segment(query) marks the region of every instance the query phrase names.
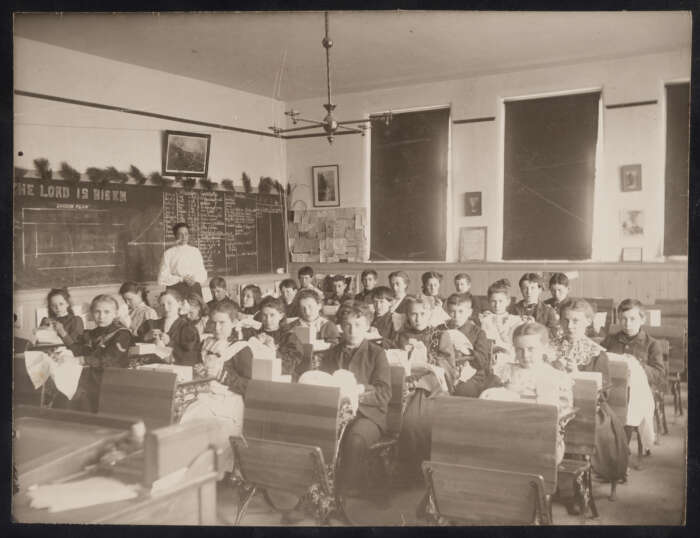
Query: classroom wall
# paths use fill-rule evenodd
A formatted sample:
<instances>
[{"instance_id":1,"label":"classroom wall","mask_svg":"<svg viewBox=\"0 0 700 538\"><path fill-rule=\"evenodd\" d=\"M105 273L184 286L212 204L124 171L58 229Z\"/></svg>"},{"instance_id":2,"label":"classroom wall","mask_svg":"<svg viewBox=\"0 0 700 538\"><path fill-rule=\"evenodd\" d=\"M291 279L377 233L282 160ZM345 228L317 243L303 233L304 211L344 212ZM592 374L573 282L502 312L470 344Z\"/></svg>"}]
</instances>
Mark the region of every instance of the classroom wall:
<instances>
[{"instance_id":1,"label":"classroom wall","mask_svg":"<svg viewBox=\"0 0 700 538\"><path fill-rule=\"evenodd\" d=\"M453 120L495 116L496 121L451 125L450 195L448 211L454 215L448 228L447 262L458 260L458 228L464 226L487 226L487 260L500 261L502 252L503 146L503 99L603 88L603 105L653 100L659 100L656 105L602 110L594 212L593 261L617 262L623 246L643 246L644 261L662 261L665 130L664 109L664 83L690 78L690 51L671 52L495 74L465 79L333 96L338 120L366 118L373 113L446 105L451 105ZM312 207L311 166L340 164L340 207L369 207L369 135L337 136L332 146L323 138L289 140L287 148L288 180L294 188L291 200L295 208ZM620 211L624 209L642 209L645 213L645 233L642 240L624 241L620 231ZM643 191L620 193L619 166L638 163L642 165ZM464 192L482 191L482 216L463 217ZM288 103L306 117L321 116L322 97Z\"/></svg>"},{"instance_id":2,"label":"classroom wall","mask_svg":"<svg viewBox=\"0 0 700 538\"><path fill-rule=\"evenodd\" d=\"M276 138L253 135L21 96L14 96L14 165L32 170L34 158L47 158L55 172L63 160L82 173L89 166L102 167L113 166L125 172L133 164L146 174L161 170L161 132L168 129L211 134L209 177L217 182L224 178L231 178L238 188L241 184L241 174L245 171L256 186L260 176L269 176L286 184L286 158L284 141ZM216 85L16 37L14 44L14 89L142 110L167 115L263 131L270 125L282 123L285 106L282 102ZM15 310L20 316L18 335L28 334L34 328L36 307L44 305L47 290L24 290L14 293ZM117 293L119 285L76 288L72 291L75 302L84 306L98 293ZM250 282L265 284L283 279L283 274L244 277L228 277L230 286Z\"/></svg>"}]
</instances>

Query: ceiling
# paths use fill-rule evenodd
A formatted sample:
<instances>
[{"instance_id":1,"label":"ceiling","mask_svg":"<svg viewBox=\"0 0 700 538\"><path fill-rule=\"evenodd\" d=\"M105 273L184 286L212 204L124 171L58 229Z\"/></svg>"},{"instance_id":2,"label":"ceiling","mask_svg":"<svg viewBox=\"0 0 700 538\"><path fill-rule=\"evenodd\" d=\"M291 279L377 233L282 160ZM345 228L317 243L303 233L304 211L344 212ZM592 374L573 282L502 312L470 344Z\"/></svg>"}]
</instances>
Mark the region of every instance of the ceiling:
<instances>
[{"instance_id":1,"label":"ceiling","mask_svg":"<svg viewBox=\"0 0 700 538\"><path fill-rule=\"evenodd\" d=\"M528 12L355 12L330 12L330 26L333 93L346 93L527 68L691 48L691 15L677 12L540 13ZM103 57L194 78L286 101L325 95L325 58L321 42L324 30L323 12L251 12L247 13L15 14L15 35Z\"/></svg>"}]
</instances>

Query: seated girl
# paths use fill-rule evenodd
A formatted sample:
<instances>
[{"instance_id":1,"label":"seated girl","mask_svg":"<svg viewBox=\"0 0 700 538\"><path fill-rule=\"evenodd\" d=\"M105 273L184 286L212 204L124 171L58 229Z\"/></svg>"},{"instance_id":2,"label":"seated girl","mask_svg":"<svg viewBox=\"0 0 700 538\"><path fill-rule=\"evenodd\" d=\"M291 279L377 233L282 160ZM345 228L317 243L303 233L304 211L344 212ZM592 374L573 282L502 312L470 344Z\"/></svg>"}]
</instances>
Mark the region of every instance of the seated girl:
<instances>
[{"instance_id":1,"label":"seated girl","mask_svg":"<svg viewBox=\"0 0 700 538\"><path fill-rule=\"evenodd\" d=\"M353 299L348 289L349 286L345 276L341 274L336 274L331 277L332 287L333 285L333 291L326 297L325 302L326 305L333 306L340 305L346 301Z\"/></svg>"},{"instance_id":2,"label":"seated girl","mask_svg":"<svg viewBox=\"0 0 700 538\"><path fill-rule=\"evenodd\" d=\"M243 287L241 291L241 314L253 317L258 320L259 306L262 294L260 287L256 285L250 284Z\"/></svg>"},{"instance_id":3,"label":"seated girl","mask_svg":"<svg viewBox=\"0 0 700 538\"><path fill-rule=\"evenodd\" d=\"M199 350L200 340L198 331L186 317L180 314L183 304L183 298L177 290L170 288L160 295L159 302L165 317L155 320L146 320L139 329L139 337L145 342L151 342L162 347L167 347L171 349L171 361L179 365L193 365L199 361Z\"/></svg>"},{"instance_id":4,"label":"seated girl","mask_svg":"<svg viewBox=\"0 0 700 538\"><path fill-rule=\"evenodd\" d=\"M391 310L391 306L394 299L393 291L389 287L383 286L375 287L372 294L374 306L374 318L372 322L372 327L375 327L382 338L381 346L385 349L395 348L397 344L396 342L398 334L395 329Z\"/></svg>"},{"instance_id":5,"label":"seated girl","mask_svg":"<svg viewBox=\"0 0 700 538\"><path fill-rule=\"evenodd\" d=\"M440 287L442 279L442 274L433 271L423 273L421 278L422 282L422 293L420 298L425 302L433 307L441 307L445 301L440 295Z\"/></svg>"},{"instance_id":6,"label":"seated girl","mask_svg":"<svg viewBox=\"0 0 700 538\"><path fill-rule=\"evenodd\" d=\"M334 345L339 342L339 332L334 322L326 319L320 315L321 307L321 299L314 289L303 289L298 292L297 297L300 313L300 317L295 321L288 325L289 330L294 330L298 327L310 328L312 339L326 342Z\"/></svg>"},{"instance_id":7,"label":"seated girl","mask_svg":"<svg viewBox=\"0 0 700 538\"><path fill-rule=\"evenodd\" d=\"M513 335L513 344L517 363L510 363L502 370L501 379L504 383L504 387L486 389L479 398L513 401L517 400L541 404L553 405L557 407L560 419L572 410L573 400L573 379L566 373L555 369L545 361L545 353L549 343L548 328L536 322L529 321L517 327ZM556 458L558 463L563 459L564 453L563 431L558 429Z\"/></svg>"},{"instance_id":8,"label":"seated girl","mask_svg":"<svg viewBox=\"0 0 700 538\"><path fill-rule=\"evenodd\" d=\"M209 323L208 308L202 297L195 293L190 293L183 304L183 310L184 314L190 322L197 330L200 340L202 339L205 333L212 334L214 329L213 324Z\"/></svg>"},{"instance_id":9,"label":"seated girl","mask_svg":"<svg viewBox=\"0 0 700 538\"><path fill-rule=\"evenodd\" d=\"M404 478L409 482L419 481L422 477L420 465L429 457L430 450L431 414L434 398L451 390L456 379L456 370L454 358L454 349L444 327L438 328L428 326L430 311L427 304L420 300L414 300L408 302L406 327L398 334L398 347L408 352L411 365L411 372L407 372L407 381L409 389L409 396L405 409L401 431L398 442L399 460Z\"/></svg>"},{"instance_id":10,"label":"seated girl","mask_svg":"<svg viewBox=\"0 0 700 538\"><path fill-rule=\"evenodd\" d=\"M325 352L320 364L320 370L332 374L340 369L347 370L355 376L356 383L363 386L363 391L359 396L359 404L355 417L346 429L341 442L341 466L337 475L339 487L349 496L361 494L367 485L368 469L367 462L368 448L380 439L382 431L386 428L386 416L391 395L390 369L384 350L379 346L366 340L366 336L370 325L371 312L366 305L355 302L350 311L344 316L342 324L342 342Z\"/></svg>"},{"instance_id":11,"label":"seated girl","mask_svg":"<svg viewBox=\"0 0 700 538\"><path fill-rule=\"evenodd\" d=\"M119 292L129 309L129 314L130 324L129 328L134 335L138 335L138 330L144 321L158 319L158 315L156 311L148 305L147 298L147 293L145 287L135 282L129 281L121 285Z\"/></svg>"},{"instance_id":12,"label":"seated girl","mask_svg":"<svg viewBox=\"0 0 700 538\"><path fill-rule=\"evenodd\" d=\"M64 288L62 289L51 289L47 296L48 316L42 319L39 327L46 328L50 327L54 329L57 334L66 346L70 346L77 342L84 330L83 322L81 317L74 314L71 306L70 297L68 290Z\"/></svg>"},{"instance_id":13,"label":"seated girl","mask_svg":"<svg viewBox=\"0 0 700 538\"><path fill-rule=\"evenodd\" d=\"M550 335L554 337L559 330L559 322L557 313L552 307L542 302L541 297L543 289L542 277L535 273L524 273L519 282L519 287L523 296L523 299L510 308L510 313L526 318L531 321L535 321L545 326L550 331Z\"/></svg>"},{"instance_id":14,"label":"seated girl","mask_svg":"<svg viewBox=\"0 0 700 538\"><path fill-rule=\"evenodd\" d=\"M447 326L451 329L448 334L454 347L458 374L454 394L459 396L476 397L485 389L498 383L498 379L492 374L488 339L485 332L471 321L472 311L472 296L467 293L463 294L455 293L446 300L446 310L451 319ZM457 333L454 338L452 333Z\"/></svg>"},{"instance_id":15,"label":"seated girl","mask_svg":"<svg viewBox=\"0 0 700 538\"><path fill-rule=\"evenodd\" d=\"M555 354L550 363L555 368L569 372L584 371L601 373L603 388L609 385L608 358L603 347L597 344L585 335L592 322L594 315L592 306L584 299L572 299L562 306L561 316L562 336L553 343ZM592 460L593 468L599 476L608 481L617 481L625 479L628 461L627 439L623 422L616 415L606 401L606 396L604 391L598 401L598 411L596 415L596 447Z\"/></svg>"},{"instance_id":16,"label":"seated girl","mask_svg":"<svg viewBox=\"0 0 700 538\"><path fill-rule=\"evenodd\" d=\"M513 338L514 330L523 323L522 317L509 314L508 309L510 302L510 282L506 279L501 279L490 285L487 292L490 309L481 313L479 317L481 327L486 334L487 338L493 342L491 352L493 373L500 377L500 370L509 362L514 361Z\"/></svg>"},{"instance_id":17,"label":"seated girl","mask_svg":"<svg viewBox=\"0 0 700 538\"><path fill-rule=\"evenodd\" d=\"M553 308L559 317L561 318L563 308L571 303L572 299L569 295L569 279L566 274L558 272L552 275L549 281L549 289L551 297L543 303Z\"/></svg>"},{"instance_id":18,"label":"seated girl","mask_svg":"<svg viewBox=\"0 0 700 538\"><path fill-rule=\"evenodd\" d=\"M392 312L405 315L407 310L408 303L407 298L408 298L407 291L410 281L408 275L403 271L397 271L390 273L389 278L390 286L394 292L394 302L392 306Z\"/></svg>"},{"instance_id":19,"label":"seated girl","mask_svg":"<svg viewBox=\"0 0 700 538\"><path fill-rule=\"evenodd\" d=\"M72 400L64 406L60 404L57 406L83 411L97 412L98 408L99 394L103 369L107 367L128 367L128 351L132 341L132 335L128 328L121 324L117 318L119 306L118 301L112 296L103 294L94 298L90 309L97 328L84 332L70 348L74 355L83 357L85 365L90 367L83 371L77 390Z\"/></svg>"},{"instance_id":20,"label":"seated girl","mask_svg":"<svg viewBox=\"0 0 700 538\"><path fill-rule=\"evenodd\" d=\"M256 334L261 343L274 349L278 358L282 360L282 375L291 375L294 383L303 372L303 351L302 344L294 333L280 326L282 320L284 316L285 309L282 299L267 296L260 302L262 329Z\"/></svg>"}]
</instances>

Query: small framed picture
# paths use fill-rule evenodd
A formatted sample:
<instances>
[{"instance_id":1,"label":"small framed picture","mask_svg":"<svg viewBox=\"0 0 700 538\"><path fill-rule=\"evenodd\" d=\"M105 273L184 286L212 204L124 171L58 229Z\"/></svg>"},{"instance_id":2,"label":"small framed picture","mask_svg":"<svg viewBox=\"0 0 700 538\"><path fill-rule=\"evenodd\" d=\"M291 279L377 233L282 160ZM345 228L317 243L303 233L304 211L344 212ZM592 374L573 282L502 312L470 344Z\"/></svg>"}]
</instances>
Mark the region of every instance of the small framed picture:
<instances>
[{"instance_id":1,"label":"small framed picture","mask_svg":"<svg viewBox=\"0 0 700 538\"><path fill-rule=\"evenodd\" d=\"M644 214L642 210L622 210L620 220L621 218L621 229L623 237L640 237L644 235Z\"/></svg>"},{"instance_id":2,"label":"small framed picture","mask_svg":"<svg viewBox=\"0 0 700 538\"><path fill-rule=\"evenodd\" d=\"M162 175L166 176L207 177L211 135L177 131L164 131L164 146L162 158Z\"/></svg>"},{"instance_id":3,"label":"small framed picture","mask_svg":"<svg viewBox=\"0 0 700 538\"><path fill-rule=\"evenodd\" d=\"M478 216L482 215L482 192L466 192L465 195L465 207L464 216Z\"/></svg>"},{"instance_id":4,"label":"small framed picture","mask_svg":"<svg viewBox=\"0 0 700 538\"><path fill-rule=\"evenodd\" d=\"M487 231L487 227L461 227L459 235L459 262L462 263L477 261L486 261Z\"/></svg>"},{"instance_id":5,"label":"small framed picture","mask_svg":"<svg viewBox=\"0 0 700 538\"><path fill-rule=\"evenodd\" d=\"M643 251L642 247L626 247L622 248L621 259L622 262L642 262L642 255Z\"/></svg>"},{"instance_id":6,"label":"small framed picture","mask_svg":"<svg viewBox=\"0 0 700 538\"><path fill-rule=\"evenodd\" d=\"M316 166L312 167L313 206L317 207L336 207L340 205L339 194L339 165L325 165L323 166Z\"/></svg>"},{"instance_id":7,"label":"small framed picture","mask_svg":"<svg viewBox=\"0 0 700 538\"><path fill-rule=\"evenodd\" d=\"M621 166L620 170L621 190L622 192L635 191L642 191L642 173L641 164L635 164L633 165L629 165Z\"/></svg>"}]
</instances>

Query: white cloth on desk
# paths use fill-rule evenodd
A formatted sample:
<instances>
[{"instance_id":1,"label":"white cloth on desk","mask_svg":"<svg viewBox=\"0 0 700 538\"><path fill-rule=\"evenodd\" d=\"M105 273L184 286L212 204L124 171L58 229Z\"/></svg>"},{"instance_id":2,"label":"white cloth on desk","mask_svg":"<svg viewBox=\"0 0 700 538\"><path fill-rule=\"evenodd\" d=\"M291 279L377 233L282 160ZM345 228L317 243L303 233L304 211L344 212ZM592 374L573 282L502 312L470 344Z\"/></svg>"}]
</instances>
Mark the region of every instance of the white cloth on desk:
<instances>
[{"instance_id":1,"label":"white cloth on desk","mask_svg":"<svg viewBox=\"0 0 700 538\"><path fill-rule=\"evenodd\" d=\"M57 360L55 360L45 352L37 351L29 351L25 352L25 367L35 389L42 387L49 377L53 378L56 388L70 400L75 394L83 368L79 358L75 357L70 350L64 348L56 353Z\"/></svg>"},{"instance_id":2,"label":"white cloth on desk","mask_svg":"<svg viewBox=\"0 0 700 538\"><path fill-rule=\"evenodd\" d=\"M46 508L52 513L130 499L138 496L139 485L127 485L113 478L100 476L94 476L86 479L63 483L33 486L28 489L27 494L30 499L30 507L38 509Z\"/></svg>"},{"instance_id":3,"label":"white cloth on desk","mask_svg":"<svg viewBox=\"0 0 700 538\"><path fill-rule=\"evenodd\" d=\"M203 258L199 249L190 245L177 245L167 249L164 253L159 272L158 281L159 285L170 286L175 285L182 281L184 276L191 275L195 281L201 284L205 284L207 280L207 272L204 266Z\"/></svg>"}]
</instances>

